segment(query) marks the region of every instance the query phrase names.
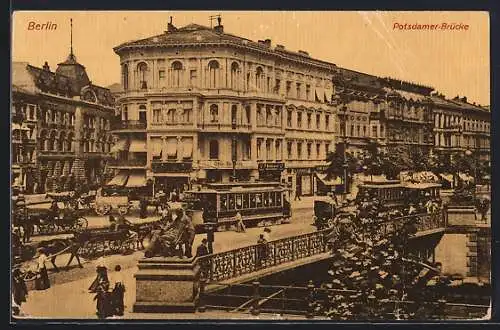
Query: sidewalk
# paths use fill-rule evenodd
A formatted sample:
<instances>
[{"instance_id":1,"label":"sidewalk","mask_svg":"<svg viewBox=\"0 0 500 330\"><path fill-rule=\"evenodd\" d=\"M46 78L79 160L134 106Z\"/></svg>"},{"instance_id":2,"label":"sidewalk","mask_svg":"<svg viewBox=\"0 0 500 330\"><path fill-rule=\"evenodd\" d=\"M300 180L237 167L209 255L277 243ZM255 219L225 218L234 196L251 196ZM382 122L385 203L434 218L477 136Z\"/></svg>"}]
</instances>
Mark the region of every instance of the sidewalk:
<instances>
[{"instance_id":1,"label":"sidewalk","mask_svg":"<svg viewBox=\"0 0 500 330\"><path fill-rule=\"evenodd\" d=\"M93 295L88 293L87 289L94 279L96 260L85 261L84 269L75 268L67 272L55 273L50 273L51 288L44 291L30 291L26 302L22 306L23 312L34 317L63 318L90 318L95 319L95 304L93 300ZM121 275L127 289L125 293L126 318L137 318L174 319L178 317L202 319L207 318L231 319L234 315L230 313L224 314L183 314L182 316L174 314L138 314L132 313L132 307L135 300L135 282L134 275L137 270L137 261L143 256L143 252L137 252L129 256L113 255L104 258L105 263L111 270L117 263L122 266ZM258 238L258 234L262 232L263 228L249 228L245 233L225 232L215 233L214 252L222 252L255 244ZM300 234L315 231L315 227L310 225L310 217L302 216L293 223L271 227L271 241ZM200 234L195 237L193 251L199 245L205 234ZM252 316L244 314L235 317L248 319ZM116 274L110 270L109 275L111 281ZM64 260L66 263L69 256L65 256Z\"/></svg>"}]
</instances>

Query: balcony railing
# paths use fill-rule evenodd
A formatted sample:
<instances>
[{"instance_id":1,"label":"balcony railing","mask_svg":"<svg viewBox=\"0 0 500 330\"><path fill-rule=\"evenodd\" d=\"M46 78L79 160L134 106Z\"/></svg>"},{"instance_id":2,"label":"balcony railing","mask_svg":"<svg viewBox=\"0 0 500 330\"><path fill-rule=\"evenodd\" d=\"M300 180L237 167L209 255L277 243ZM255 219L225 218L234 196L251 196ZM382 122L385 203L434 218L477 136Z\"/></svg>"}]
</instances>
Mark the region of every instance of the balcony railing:
<instances>
[{"instance_id":1,"label":"balcony railing","mask_svg":"<svg viewBox=\"0 0 500 330\"><path fill-rule=\"evenodd\" d=\"M133 120L128 120L130 121L125 121L113 123L111 126L113 130L129 129L134 130L145 130L147 126L147 122L143 121Z\"/></svg>"},{"instance_id":2,"label":"balcony railing","mask_svg":"<svg viewBox=\"0 0 500 330\"><path fill-rule=\"evenodd\" d=\"M210 130L210 131L214 130L221 131L236 131L241 132L250 131L253 125L249 124L227 123L211 122L207 121L205 122L199 122L198 124L198 128L205 130Z\"/></svg>"}]
</instances>

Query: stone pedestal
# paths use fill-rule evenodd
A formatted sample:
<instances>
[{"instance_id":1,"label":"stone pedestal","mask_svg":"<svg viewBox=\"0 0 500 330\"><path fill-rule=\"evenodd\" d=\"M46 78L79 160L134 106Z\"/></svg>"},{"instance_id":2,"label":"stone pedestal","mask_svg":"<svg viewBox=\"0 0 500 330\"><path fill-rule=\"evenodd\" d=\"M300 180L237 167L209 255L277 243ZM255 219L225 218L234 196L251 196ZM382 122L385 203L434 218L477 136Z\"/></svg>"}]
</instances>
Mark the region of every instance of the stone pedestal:
<instances>
[{"instance_id":1,"label":"stone pedestal","mask_svg":"<svg viewBox=\"0 0 500 330\"><path fill-rule=\"evenodd\" d=\"M146 313L177 312L194 312L199 291L199 266L195 263L194 258L186 259L182 259L175 257L154 257L140 260L138 265L139 271L135 274L136 282L136 301L133 308L134 312Z\"/></svg>"},{"instance_id":2,"label":"stone pedestal","mask_svg":"<svg viewBox=\"0 0 500 330\"><path fill-rule=\"evenodd\" d=\"M476 221L476 210L474 206L449 206L447 210L447 226L474 226Z\"/></svg>"}]
</instances>

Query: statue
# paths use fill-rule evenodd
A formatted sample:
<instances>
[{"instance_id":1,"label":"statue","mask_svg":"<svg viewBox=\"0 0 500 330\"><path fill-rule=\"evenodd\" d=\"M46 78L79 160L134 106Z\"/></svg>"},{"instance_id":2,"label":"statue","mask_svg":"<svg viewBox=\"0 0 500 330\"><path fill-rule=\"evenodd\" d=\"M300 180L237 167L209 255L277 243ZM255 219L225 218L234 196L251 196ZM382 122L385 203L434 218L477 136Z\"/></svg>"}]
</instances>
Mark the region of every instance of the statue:
<instances>
[{"instance_id":1,"label":"statue","mask_svg":"<svg viewBox=\"0 0 500 330\"><path fill-rule=\"evenodd\" d=\"M172 222L160 227L160 229L154 230L152 232L152 236L151 241L145 252L145 257L150 258L156 256L172 257L174 256L183 257L181 245L183 244L187 233L190 229L185 225L190 222L186 220L186 216L181 208L175 211L176 215Z\"/></svg>"}]
</instances>

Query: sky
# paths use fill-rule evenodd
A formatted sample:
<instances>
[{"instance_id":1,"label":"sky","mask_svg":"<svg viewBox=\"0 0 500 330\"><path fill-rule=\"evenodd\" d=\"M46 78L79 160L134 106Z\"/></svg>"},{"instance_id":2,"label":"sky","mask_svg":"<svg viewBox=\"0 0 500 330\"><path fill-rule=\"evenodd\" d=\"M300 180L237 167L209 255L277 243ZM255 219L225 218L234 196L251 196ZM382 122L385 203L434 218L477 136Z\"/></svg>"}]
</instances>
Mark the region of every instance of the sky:
<instances>
[{"instance_id":1,"label":"sky","mask_svg":"<svg viewBox=\"0 0 500 330\"><path fill-rule=\"evenodd\" d=\"M221 14L225 32L248 38L252 40L271 39L273 45L280 44L293 51L305 50L314 58L324 60L345 68L384 77L391 77L429 86L451 98L457 95L466 96L469 101L485 105L490 104L490 74L489 17L487 12L388 12L372 11L368 12L300 11L243 11L239 12L217 11L165 11L161 12L119 11L67 11L14 12L12 24L12 61L23 61L41 67L47 60L52 70L68 56L70 47L70 18L73 18L73 48L78 61L86 67L88 75L94 84L105 86L120 82L120 71L119 58L112 48L124 42L161 34L166 30L169 17L173 16L173 24L178 27L193 23L210 26L209 15ZM457 24L468 25L468 30L402 30L394 28L394 24ZM39 31L28 29L30 22L57 24L57 29Z\"/></svg>"}]
</instances>

